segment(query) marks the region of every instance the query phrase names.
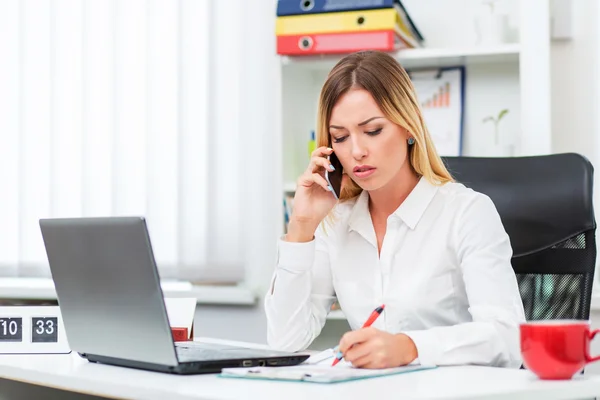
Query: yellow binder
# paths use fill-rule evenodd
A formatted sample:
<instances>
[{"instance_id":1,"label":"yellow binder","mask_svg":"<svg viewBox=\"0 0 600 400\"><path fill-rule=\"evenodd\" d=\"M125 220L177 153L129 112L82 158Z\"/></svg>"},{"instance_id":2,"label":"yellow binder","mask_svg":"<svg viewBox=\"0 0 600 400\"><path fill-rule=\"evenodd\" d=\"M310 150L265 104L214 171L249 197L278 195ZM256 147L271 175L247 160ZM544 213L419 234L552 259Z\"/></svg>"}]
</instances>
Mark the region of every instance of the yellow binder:
<instances>
[{"instance_id":1,"label":"yellow binder","mask_svg":"<svg viewBox=\"0 0 600 400\"><path fill-rule=\"evenodd\" d=\"M276 35L286 35L320 33L348 32L382 30L397 29L397 25L401 24L399 13L393 8L382 9L314 14L288 16L278 17L276 21Z\"/></svg>"}]
</instances>

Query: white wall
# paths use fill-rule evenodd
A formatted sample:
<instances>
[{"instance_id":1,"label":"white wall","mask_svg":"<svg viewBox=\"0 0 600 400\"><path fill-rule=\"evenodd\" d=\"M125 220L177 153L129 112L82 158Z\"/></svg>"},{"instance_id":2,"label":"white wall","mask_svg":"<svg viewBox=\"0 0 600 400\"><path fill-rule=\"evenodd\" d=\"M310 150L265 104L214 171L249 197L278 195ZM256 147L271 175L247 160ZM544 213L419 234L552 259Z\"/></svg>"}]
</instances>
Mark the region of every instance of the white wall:
<instances>
[{"instance_id":1,"label":"white wall","mask_svg":"<svg viewBox=\"0 0 600 400\"><path fill-rule=\"evenodd\" d=\"M594 0L578 0L572 2L573 12L573 39L565 41L552 41L551 49L552 70L551 74L552 90L552 130L553 152L565 152L570 151L580 153L588 157L594 162L599 156L597 146L598 112L598 52L600 48L598 2Z\"/></svg>"}]
</instances>

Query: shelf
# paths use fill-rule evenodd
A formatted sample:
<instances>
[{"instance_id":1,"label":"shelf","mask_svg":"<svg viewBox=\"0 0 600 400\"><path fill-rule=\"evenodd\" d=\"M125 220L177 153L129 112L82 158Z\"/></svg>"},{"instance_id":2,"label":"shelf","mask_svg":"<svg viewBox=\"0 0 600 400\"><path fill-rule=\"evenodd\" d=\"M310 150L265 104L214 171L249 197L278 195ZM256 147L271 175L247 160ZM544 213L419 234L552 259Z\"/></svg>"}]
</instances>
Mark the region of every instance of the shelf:
<instances>
[{"instance_id":1,"label":"shelf","mask_svg":"<svg viewBox=\"0 0 600 400\"><path fill-rule=\"evenodd\" d=\"M516 62L519 60L520 48L520 44L506 44L498 46L487 47L443 48L425 48L398 50L395 54L396 59L407 69L414 69L424 67L443 67L461 65L479 64L481 63ZM316 55L314 56L281 56L281 65L288 67L295 67L313 70L330 70L342 56L338 55Z\"/></svg>"},{"instance_id":2,"label":"shelf","mask_svg":"<svg viewBox=\"0 0 600 400\"><path fill-rule=\"evenodd\" d=\"M165 297L195 297L198 304L239 305L254 305L256 301L255 295L248 289L241 286L211 286L193 285L189 282L183 281L165 281L160 282ZM4 300L8 299L15 300L57 300L55 288L52 280L48 278L2 278L0 281L0 299Z\"/></svg>"}]
</instances>

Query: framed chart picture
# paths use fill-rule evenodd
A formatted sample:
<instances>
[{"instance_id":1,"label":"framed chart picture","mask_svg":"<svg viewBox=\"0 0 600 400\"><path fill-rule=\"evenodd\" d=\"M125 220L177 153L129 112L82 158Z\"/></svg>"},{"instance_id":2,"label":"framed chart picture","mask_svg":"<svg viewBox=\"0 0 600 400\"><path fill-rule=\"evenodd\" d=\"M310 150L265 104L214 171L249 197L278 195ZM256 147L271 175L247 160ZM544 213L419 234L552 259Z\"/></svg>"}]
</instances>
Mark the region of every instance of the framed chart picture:
<instances>
[{"instance_id":1,"label":"framed chart picture","mask_svg":"<svg viewBox=\"0 0 600 400\"><path fill-rule=\"evenodd\" d=\"M425 122L432 137L435 146L440 156L462 156L462 146L464 115L464 97L465 71L464 67L450 67L448 68L438 68L426 70L408 71L416 91L424 116Z\"/></svg>"}]
</instances>

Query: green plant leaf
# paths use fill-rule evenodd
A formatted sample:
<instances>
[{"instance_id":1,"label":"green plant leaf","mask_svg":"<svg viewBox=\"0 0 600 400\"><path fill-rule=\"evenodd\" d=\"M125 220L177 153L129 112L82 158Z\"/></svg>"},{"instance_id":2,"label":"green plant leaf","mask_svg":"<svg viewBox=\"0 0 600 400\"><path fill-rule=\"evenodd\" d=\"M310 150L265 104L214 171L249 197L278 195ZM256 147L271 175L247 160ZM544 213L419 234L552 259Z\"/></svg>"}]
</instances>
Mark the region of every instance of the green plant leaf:
<instances>
[{"instance_id":1,"label":"green plant leaf","mask_svg":"<svg viewBox=\"0 0 600 400\"><path fill-rule=\"evenodd\" d=\"M501 110L497 118L498 122L500 122L500 121L509 111L508 109L505 109Z\"/></svg>"}]
</instances>

